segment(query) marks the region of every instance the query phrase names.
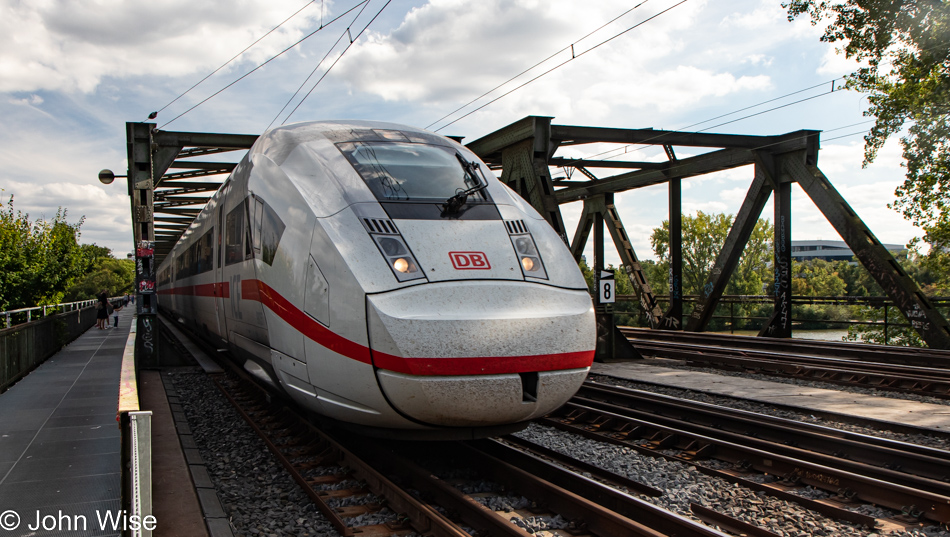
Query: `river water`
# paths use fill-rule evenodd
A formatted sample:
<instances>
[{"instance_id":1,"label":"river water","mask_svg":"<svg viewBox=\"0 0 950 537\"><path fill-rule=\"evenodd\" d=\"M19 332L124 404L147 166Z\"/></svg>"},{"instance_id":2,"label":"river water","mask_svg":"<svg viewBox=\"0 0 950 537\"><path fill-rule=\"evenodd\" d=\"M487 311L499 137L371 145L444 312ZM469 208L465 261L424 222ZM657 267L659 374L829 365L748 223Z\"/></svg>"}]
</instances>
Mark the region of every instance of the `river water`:
<instances>
[{"instance_id":1,"label":"river water","mask_svg":"<svg viewBox=\"0 0 950 537\"><path fill-rule=\"evenodd\" d=\"M847 330L835 329L830 329L826 330L793 330L793 339L807 339L827 341L842 341L847 334ZM733 333L736 335L757 336L758 331L744 330L738 330ZM730 332L717 332L727 334Z\"/></svg>"}]
</instances>

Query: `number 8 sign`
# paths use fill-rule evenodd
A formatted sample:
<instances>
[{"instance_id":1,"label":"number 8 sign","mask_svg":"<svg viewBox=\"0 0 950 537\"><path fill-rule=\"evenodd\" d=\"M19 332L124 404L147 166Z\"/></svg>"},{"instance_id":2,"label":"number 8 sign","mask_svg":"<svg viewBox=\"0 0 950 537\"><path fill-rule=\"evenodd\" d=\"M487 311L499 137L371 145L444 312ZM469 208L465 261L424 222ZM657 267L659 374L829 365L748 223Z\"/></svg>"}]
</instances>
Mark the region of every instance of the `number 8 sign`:
<instances>
[{"instance_id":1,"label":"number 8 sign","mask_svg":"<svg viewBox=\"0 0 950 537\"><path fill-rule=\"evenodd\" d=\"M613 303L615 302L615 284L614 273L607 271L603 271L600 276L599 283L599 292L598 301L600 304Z\"/></svg>"}]
</instances>

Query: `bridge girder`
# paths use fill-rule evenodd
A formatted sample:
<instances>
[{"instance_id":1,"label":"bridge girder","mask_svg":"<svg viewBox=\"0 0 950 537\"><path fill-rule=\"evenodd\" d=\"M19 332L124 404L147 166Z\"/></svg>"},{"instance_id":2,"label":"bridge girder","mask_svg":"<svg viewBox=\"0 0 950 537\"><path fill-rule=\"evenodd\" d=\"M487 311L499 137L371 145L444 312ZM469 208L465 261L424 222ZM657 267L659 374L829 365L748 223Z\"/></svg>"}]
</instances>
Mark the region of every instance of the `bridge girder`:
<instances>
[{"instance_id":1,"label":"bridge girder","mask_svg":"<svg viewBox=\"0 0 950 537\"><path fill-rule=\"evenodd\" d=\"M820 131L802 130L774 136L763 136L561 125L552 124L552 117L528 116L466 145L494 169L502 169L502 181L524 196L558 231L564 227L557 205L584 200L585 209L570 247L576 259L580 257L593 226L612 221L620 223L612 202L613 195L643 187L667 183L670 187L670 223L679 219L679 183L682 179L753 164L755 171L751 186L704 287L703 295L684 326L685 331L703 331L707 326L766 202L773 197L775 236L773 240L775 275L773 290L775 299L774 312L759 335L777 337L791 337L791 224L790 184L799 184L930 347L950 349L950 326L842 197L817 166ZM558 148L597 143L662 145L669 159L665 162L594 160L556 156ZM661 317L657 316L656 299L630 245L613 238L627 273L640 275L631 279L640 302L653 328L679 328L678 297L671 297L671 309ZM548 166L579 170L589 181L565 180L551 181ZM707 148L711 151L680 160L675 158L674 146ZM628 169L632 171L598 179L588 168ZM682 238L671 232L671 251L679 252ZM677 266L670 278L680 273Z\"/></svg>"}]
</instances>

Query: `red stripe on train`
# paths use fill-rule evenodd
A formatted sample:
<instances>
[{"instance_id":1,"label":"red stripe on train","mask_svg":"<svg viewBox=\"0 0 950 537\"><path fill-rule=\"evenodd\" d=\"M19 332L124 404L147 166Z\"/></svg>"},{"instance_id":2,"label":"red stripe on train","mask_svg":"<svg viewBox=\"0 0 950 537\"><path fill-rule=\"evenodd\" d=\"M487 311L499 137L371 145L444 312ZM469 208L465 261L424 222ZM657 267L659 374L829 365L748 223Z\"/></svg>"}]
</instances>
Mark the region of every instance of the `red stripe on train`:
<instances>
[{"instance_id":1,"label":"red stripe on train","mask_svg":"<svg viewBox=\"0 0 950 537\"><path fill-rule=\"evenodd\" d=\"M253 279L241 281L241 298L260 302L305 336L324 347L343 356L371 365L375 362L376 367L400 373L424 376L477 375L549 371L589 367L593 361L595 350L565 353L518 356L451 358L406 358L376 351L345 338L331 331L302 311L264 282ZM228 297L228 282L223 283L187 286L160 291L160 294L193 294L197 296L213 296L206 294L198 294L198 289L223 285L222 296Z\"/></svg>"}]
</instances>

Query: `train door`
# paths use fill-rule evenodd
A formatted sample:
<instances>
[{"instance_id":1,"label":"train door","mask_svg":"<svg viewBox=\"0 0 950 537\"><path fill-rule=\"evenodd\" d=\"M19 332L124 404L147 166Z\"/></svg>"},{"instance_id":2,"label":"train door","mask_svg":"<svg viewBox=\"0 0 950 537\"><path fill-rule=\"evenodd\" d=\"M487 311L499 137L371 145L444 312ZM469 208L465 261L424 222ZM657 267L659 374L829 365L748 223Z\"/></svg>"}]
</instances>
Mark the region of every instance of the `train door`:
<instances>
[{"instance_id":1,"label":"train door","mask_svg":"<svg viewBox=\"0 0 950 537\"><path fill-rule=\"evenodd\" d=\"M224 244L225 226L223 204L219 203L215 209L216 217L216 246L215 250L216 256L213 273L214 299L214 308L217 325L217 333L223 340L227 341L227 324L225 316L225 311L228 286L224 285Z\"/></svg>"},{"instance_id":2,"label":"train door","mask_svg":"<svg viewBox=\"0 0 950 537\"><path fill-rule=\"evenodd\" d=\"M241 345L235 341L235 336L242 341L249 339L255 342L267 344L267 336L259 283L256 273L251 230L252 219L248 211L248 199L242 196L239 189L233 188L222 208L224 223L224 256L221 280L227 300L223 302L229 341Z\"/></svg>"}]
</instances>

